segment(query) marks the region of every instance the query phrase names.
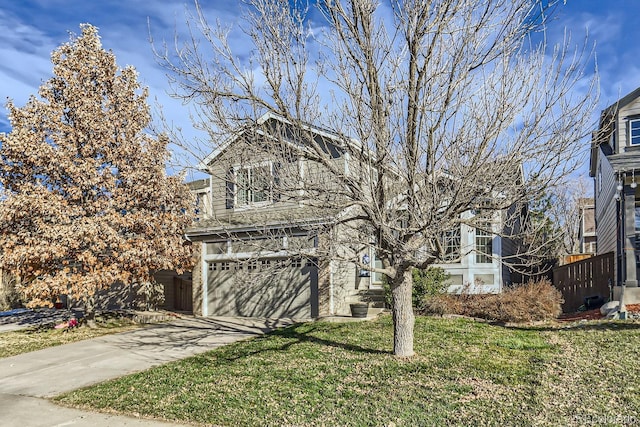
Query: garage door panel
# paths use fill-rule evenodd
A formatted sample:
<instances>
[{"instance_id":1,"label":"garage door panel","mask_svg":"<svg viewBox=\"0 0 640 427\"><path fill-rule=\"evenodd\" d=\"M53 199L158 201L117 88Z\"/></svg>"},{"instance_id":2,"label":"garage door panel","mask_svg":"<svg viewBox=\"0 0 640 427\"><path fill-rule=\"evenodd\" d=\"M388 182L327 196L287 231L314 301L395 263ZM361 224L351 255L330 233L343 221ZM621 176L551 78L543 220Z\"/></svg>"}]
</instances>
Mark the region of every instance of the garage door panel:
<instances>
[{"instance_id":1,"label":"garage door panel","mask_svg":"<svg viewBox=\"0 0 640 427\"><path fill-rule=\"evenodd\" d=\"M221 263L215 263L213 268L209 267L208 275L208 288L209 314L217 316L236 316L234 309L236 294L233 285L234 280L233 271L226 269L221 269Z\"/></svg>"},{"instance_id":2,"label":"garage door panel","mask_svg":"<svg viewBox=\"0 0 640 427\"><path fill-rule=\"evenodd\" d=\"M209 269L209 293L211 297L209 301L209 314L216 316L235 316L281 318L310 318L316 315L317 310L311 302L314 283L317 288L317 269L304 266L299 262L291 262L284 260L264 260L254 264L238 265L230 264L228 269L222 271L219 265ZM252 269L246 267L253 265Z\"/></svg>"},{"instance_id":3,"label":"garage door panel","mask_svg":"<svg viewBox=\"0 0 640 427\"><path fill-rule=\"evenodd\" d=\"M267 273L244 278L236 277L236 310L240 316L259 317L310 317L309 304L310 293L308 277L303 276L299 270L273 268Z\"/></svg>"}]
</instances>

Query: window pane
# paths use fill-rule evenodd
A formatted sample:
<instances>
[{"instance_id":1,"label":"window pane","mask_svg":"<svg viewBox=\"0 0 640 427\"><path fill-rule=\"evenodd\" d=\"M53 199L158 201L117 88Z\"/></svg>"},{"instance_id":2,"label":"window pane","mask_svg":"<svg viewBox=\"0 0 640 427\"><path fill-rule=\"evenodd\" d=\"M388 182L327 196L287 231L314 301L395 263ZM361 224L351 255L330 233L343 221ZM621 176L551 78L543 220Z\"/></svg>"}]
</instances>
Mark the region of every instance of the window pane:
<instances>
[{"instance_id":1,"label":"window pane","mask_svg":"<svg viewBox=\"0 0 640 427\"><path fill-rule=\"evenodd\" d=\"M242 168L237 171L237 200L239 205L246 205L249 200L249 169Z\"/></svg>"},{"instance_id":2,"label":"window pane","mask_svg":"<svg viewBox=\"0 0 640 427\"><path fill-rule=\"evenodd\" d=\"M634 120L630 121L631 143L633 145L640 144L640 120Z\"/></svg>"},{"instance_id":3,"label":"window pane","mask_svg":"<svg viewBox=\"0 0 640 427\"><path fill-rule=\"evenodd\" d=\"M476 285L494 285L495 283L494 284L495 279L493 274L476 274L474 278L475 279L474 281Z\"/></svg>"},{"instance_id":4,"label":"window pane","mask_svg":"<svg viewBox=\"0 0 640 427\"><path fill-rule=\"evenodd\" d=\"M271 165L260 165L258 166L243 167L236 170L237 194L237 201L238 205L247 205L253 203L272 201L272 172Z\"/></svg>"},{"instance_id":5,"label":"window pane","mask_svg":"<svg viewBox=\"0 0 640 427\"><path fill-rule=\"evenodd\" d=\"M444 251L443 260L448 261L452 261L458 259L460 256L460 228L457 229L446 231L443 237L443 249Z\"/></svg>"},{"instance_id":6,"label":"window pane","mask_svg":"<svg viewBox=\"0 0 640 427\"><path fill-rule=\"evenodd\" d=\"M252 201L255 202L261 202L265 201L270 200L270 193L271 175L269 166L259 166L251 169L251 185L253 194Z\"/></svg>"},{"instance_id":7,"label":"window pane","mask_svg":"<svg viewBox=\"0 0 640 427\"><path fill-rule=\"evenodd\" d=\"M492 236L489 230L491 226L490 224L484 224L477 228L476 229L476 263L491 263L492 261L491 254L492 256Z\"/></svg>"}]
</instances>

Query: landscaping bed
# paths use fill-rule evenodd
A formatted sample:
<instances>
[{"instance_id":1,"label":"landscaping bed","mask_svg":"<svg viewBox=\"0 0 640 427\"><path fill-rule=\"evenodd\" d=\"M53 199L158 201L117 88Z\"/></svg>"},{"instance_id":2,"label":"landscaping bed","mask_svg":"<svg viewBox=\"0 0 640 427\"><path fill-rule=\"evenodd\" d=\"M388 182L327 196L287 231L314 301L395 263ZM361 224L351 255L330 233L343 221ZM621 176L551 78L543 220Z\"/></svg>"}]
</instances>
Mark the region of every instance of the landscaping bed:
<instances>
[{"instance_id":1,"label":"landscaping bed","mask_svg":"<svg viewBox=\"0 0 640 427\"><path fill-rule=\"evenodd\" d=\"M601 313L600 308L590 310L572 313L564 313L558 317L558 321L563 322L571 322L587 320L598 320L603 319L606 317Z\"/></svg>"}]
</instances>

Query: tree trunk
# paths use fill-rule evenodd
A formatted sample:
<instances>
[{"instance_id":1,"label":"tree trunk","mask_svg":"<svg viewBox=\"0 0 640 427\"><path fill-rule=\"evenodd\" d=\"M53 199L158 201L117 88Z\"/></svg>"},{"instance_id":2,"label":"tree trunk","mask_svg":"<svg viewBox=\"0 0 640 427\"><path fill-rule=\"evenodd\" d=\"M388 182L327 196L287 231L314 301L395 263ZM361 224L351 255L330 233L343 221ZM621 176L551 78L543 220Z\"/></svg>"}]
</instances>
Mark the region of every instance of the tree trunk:
<instances>
[{"instance_id":1,"label":"tree trunk","mask_svg":"<svg viewBox=\"0 0 640 427\"><path fill-rule=\"evenodd\" d=\"M392 285L392 296L393 308L392 308L394 328L394 355L400 357L410 357L414 355L413 345L414 339L414 328L415 318L412 305L412 290L413 280L411 267L407 270L399 271Z\"/></svg>"},{"instance_id":2,"label":"tree trunk","mask_svg":"<svg viewBox=\"0 0 640 427\"><path fill-rule=\"evenodd\" d=\"M84 297L84 311L83 316L87 326L91 328L96 328L97 326L95 322L96 298L94 295Z\"/></svg>"}]
</instances>

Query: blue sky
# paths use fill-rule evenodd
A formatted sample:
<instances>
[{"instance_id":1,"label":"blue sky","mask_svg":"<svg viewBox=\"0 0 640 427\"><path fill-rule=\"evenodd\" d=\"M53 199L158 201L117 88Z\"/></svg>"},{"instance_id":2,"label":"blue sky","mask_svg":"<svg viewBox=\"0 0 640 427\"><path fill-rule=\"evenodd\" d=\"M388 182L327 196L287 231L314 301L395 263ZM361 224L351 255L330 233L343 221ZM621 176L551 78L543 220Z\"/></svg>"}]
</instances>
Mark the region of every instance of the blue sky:
<instances>
[{"instance_id":1,"label":"blue sky","mask_svg":"<svg viewBox=\"0 0 640 427\"><path fill-rule=\"evenodd\" d=\"M157 99L170 119L190 132L189 109L167 96L168 85L164 71L156 64L149 40L149 27L155 40L172 39L175 30L183 31L186 8L192 8L192 2L187 0L5 0L0 3L0 97L3 101L10 97L17 106L24 105L31 94L36 94L40 83L51 76L50 52L69 39L69 32L79 33L79 24L87 22L99 27L104 47L113 51L120 66L132 65L137 68L142 83L149 87L151 100ZM570 33L574 43L581 43L588 32L590 44L595 44L600 80L600 110L640 86L640 28L637 24L637 18L640 14L640 0L566 0L566 4L561 4L547 34L551 42L561 39L566 30ZM200 0L210 23L217 19L227 23L233 22L239 14L239 2L222 0ZM10 131L5 108L0 108L0 131ZM240 52L243 48L240 42L237 47Z\"/></svg>"}]
</instances>

